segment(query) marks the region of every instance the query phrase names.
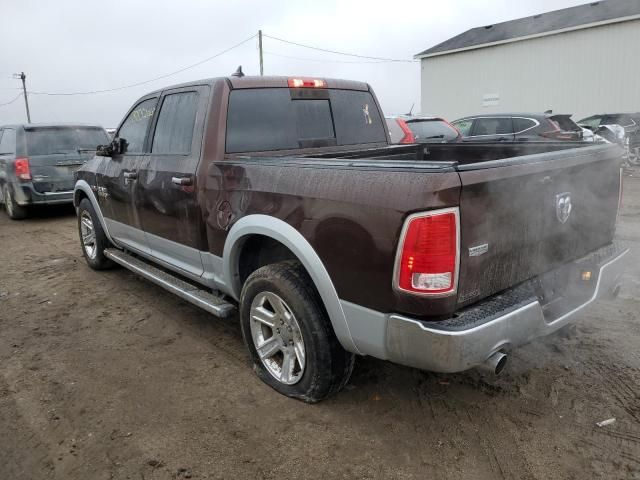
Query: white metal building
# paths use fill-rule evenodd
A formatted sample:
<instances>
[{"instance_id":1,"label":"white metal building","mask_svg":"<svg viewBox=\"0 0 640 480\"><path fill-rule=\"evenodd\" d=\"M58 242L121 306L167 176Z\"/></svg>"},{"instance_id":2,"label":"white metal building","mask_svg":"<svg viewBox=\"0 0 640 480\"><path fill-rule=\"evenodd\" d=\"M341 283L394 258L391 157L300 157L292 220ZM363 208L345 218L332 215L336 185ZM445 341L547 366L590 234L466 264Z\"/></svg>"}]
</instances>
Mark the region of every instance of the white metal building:
<instances>
[{"instance_id":1,"label":"white metal building","mask_svg":"<svg viewBox=\"0 0 640 480\"><path fill-rule=\"evenodd\" d=\"M492 25L474 28L416 55L421 61L421 112L441 115L451 120L467 115L504 112L541 112L550 109L558 113L573 113L576 120L592 114L640 111L640 0L606 0Z\"/></svg>"}]
</instances>

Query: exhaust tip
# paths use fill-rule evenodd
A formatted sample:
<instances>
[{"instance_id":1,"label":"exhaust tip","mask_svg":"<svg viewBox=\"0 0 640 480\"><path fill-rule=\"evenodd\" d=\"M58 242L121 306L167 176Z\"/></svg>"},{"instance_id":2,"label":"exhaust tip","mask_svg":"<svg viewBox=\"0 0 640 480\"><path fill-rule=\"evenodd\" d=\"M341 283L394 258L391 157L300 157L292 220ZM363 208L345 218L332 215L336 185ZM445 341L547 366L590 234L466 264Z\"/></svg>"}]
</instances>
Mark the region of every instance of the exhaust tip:
<instances>
[{"instance_id":1,"label":"exhaust tip","mask_svg":"<svg viewBox=\"0 0 640 480\"><path fill-rule=\"evenodd\" d=\"M479 366L482 370L490 373L496 376L500 375L504 369L507 363L508 357L507 355L501 352L496 352L487 359L484 363Z\"/></svg>"}]
</instances>

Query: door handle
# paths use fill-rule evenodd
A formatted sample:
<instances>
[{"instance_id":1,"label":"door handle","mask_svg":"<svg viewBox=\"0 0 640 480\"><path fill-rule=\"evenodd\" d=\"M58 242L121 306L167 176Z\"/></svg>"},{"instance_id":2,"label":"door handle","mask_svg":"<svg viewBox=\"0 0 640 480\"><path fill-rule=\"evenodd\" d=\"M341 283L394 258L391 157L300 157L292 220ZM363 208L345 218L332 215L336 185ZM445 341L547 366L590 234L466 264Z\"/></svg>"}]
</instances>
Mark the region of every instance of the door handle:
<instances>
[{"instance_id":1,"label":"door handle","mask_svg":"<svg viewBox=\"0 0 640 480\"><path fill-rule=\"evenodd\" d=\"M133 180L131 179L137 179L137 172L124 172L123 176L124 176L125 179Z\"/></svg>"},{"instance_id":2,"label":"door handle","mask_svg":"<svg viewBox=\"0 0 640 480\"><path fill-rule=\"evenodd\" d=\"M193 181L192 178L188 177L172 177L172 183L181 186L188 186L192 185Z\"/></svg>"}]
</instances>

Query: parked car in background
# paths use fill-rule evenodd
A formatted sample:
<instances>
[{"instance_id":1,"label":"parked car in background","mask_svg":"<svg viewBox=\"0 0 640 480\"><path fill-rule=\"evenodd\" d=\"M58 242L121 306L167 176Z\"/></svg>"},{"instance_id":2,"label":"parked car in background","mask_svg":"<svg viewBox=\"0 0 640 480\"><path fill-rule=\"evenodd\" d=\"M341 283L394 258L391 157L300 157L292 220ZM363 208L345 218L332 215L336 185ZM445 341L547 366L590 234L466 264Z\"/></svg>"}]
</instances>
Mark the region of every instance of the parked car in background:
<instances>
[{"instance_id":1,"label":"parked car in background","mask_svg":"<svg viewBox=\"0 0 640 480\"><path fill-rule=\"evenodd\" d=\"M588 127L593 131L603 125L619 125L623 127L627 133L637 133L640 128L640 113L614 113L610 114L598 114L587 117L577 122L580 125Z\"/></svg>"},{"instance_id":2,"label":"parked car in background","mask_svg":"<svg viewBox=\"0 0 640 480\"><path fill-rule=\"evenodd\" d=\"M433 143L451 143L460 141L462 137L459 131L443 118L431 116L395 115L385 117L392 144Z\"/></svg>"},{"instance_id":3,"label":"parked car in background","mask_svg":"<svg viewBox=\"0 0 640 480\"><path fill-rule=\"evenodd\" d=\"M343 80L259 76L219 78L186 83L147 94L134 103L117 130L114 140L76 172L75 200L80 243L89 267L98 270L118 264L217 316L228 317L239 308L239 323L255 372L265 383L283 394L312 403L338 392L349 379L356 353L433 371L456 372L479 366L499 374L507 359L505 352L577 320L586 305L618 293L627 249L613 243L621 188L620 149L615 145L580 142L454 143L391 145L380 107L368 83Z\"/></svg>"},{"instance_id":4,"label":"parked car in background","mask_svg":"<svg viewBox=\"0 0 640 480\"><path fill-rule=\"evenodd\" d=\"M597 114L583 119L578 122L581 126L587 128L612 142L610 131L615 130L615 126L619 126L624 131L623 136L622 143L626 150L627 160L632 164L637 166L640 162L640 113L612 113L608 114Z\"/></svg>"},{"instance_id":5,"label":"parked car in background","mask_svg":"<svg viewBox=\"0 0 640 480\"><path fill-rule=\"evenodd\" d=\"M73 172L82 164L93 156L98 145L108 143L110 139L103 127L91 125L24 124L0 126L0 198L10 219L21 219L27 217L29 205L72 204L74 183Z\"/></svg>"},{"instance_id":6,"label":"parked car in background","mask_svg":"<svg viewBox=\"0 0 640 480\"><path fill-rule=\"evenodd\" d=\"M504 114L478 115L466 117L453 121L452 125L458 129L462 135L462 141L466 142L503 141L509 142L514 141L581 141L583 137L582 129L566 114L538 113L506 113Z\"/></svg>"}]
</instances>

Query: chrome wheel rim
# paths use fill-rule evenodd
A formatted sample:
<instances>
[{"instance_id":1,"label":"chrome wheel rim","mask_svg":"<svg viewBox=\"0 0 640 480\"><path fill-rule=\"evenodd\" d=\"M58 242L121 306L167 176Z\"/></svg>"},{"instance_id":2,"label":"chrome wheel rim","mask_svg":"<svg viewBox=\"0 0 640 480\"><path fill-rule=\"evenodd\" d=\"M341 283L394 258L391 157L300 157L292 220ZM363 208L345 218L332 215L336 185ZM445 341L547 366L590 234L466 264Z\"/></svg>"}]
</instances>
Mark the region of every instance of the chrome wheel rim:
<instances>
[{"instance_id":1,"label":"chrome wheel rim","mask_svg":"<svg viewBox=\"0 0 640 480\"><path fill-rule=\"evenodd\" d=\"M279 382L288 385L292 385L300 381L304 373L305 367L305 348L301 330L293 312L286 303L278 296L270 292L261 292L253 299L250 312L250 328L254 346L262 363L269 373Z\"/></svg>"},{"instance_id":2,"label":"chrome wheel rim","mask_svg":"<svg viewBox=\"0 0 640 480\"><path fill-rule=\"evenodd\" d=\"M90 259L94 259L97 251L95 231L92 219L88 211L84 210L81 214L80 221L80 229L81 239L85 253Z\"/></svg>"}]
</instances>

